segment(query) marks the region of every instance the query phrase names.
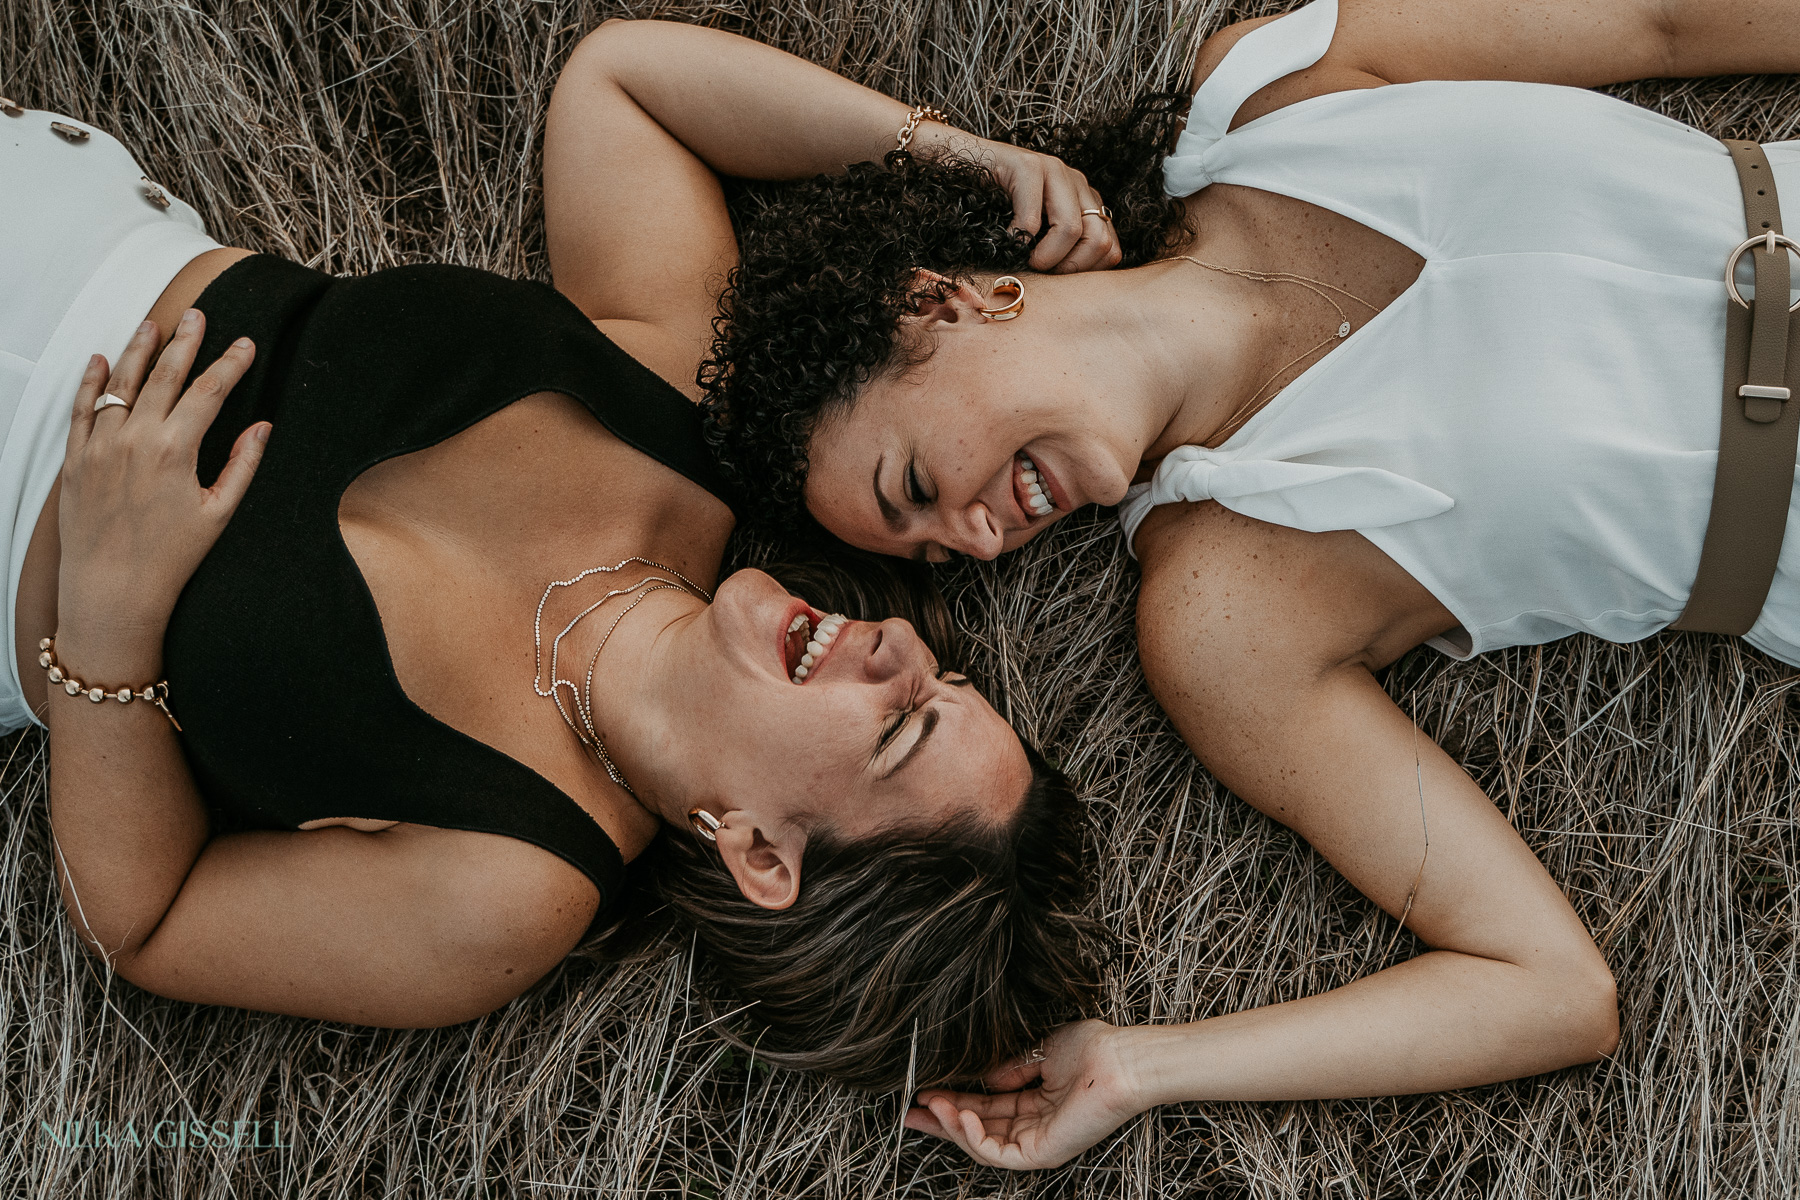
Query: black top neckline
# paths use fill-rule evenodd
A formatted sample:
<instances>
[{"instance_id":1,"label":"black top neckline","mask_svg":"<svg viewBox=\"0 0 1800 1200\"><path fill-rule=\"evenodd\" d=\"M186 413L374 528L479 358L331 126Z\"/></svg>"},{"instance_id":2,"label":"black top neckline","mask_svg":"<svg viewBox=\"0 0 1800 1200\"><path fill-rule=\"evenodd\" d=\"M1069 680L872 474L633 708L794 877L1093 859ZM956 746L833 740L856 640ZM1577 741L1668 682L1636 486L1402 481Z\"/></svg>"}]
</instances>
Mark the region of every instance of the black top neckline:
<instances>
[{"instance_id":1,"label":"black top neckline","mask_svg":"<svg viewBox=\"0 0 1800 1200\"><path fill-rule=\"evenodd\" d=\"M398 678L380 609L338 523L339 506L348 487L375 465L444 442L529 394L567 395L622 441L732 504L705 447L696 405L608 339L570 301L548 288L454 267L420 265L340 280L269 256L250 256L220 273L197 302L209 319L198 363L209 363L239 335L257 340L259 358L227 400L201 448L200 478L216 477L238 432L255 420L270 419L277 429L243 503L180 597L165 643L165 659L195 779L221 827L293 829L319 818L358 817L502 834L531 842L568 860L595 882L603 911L623 887L623 857L590 813L534 768L437 718L414 701Z\"/></svg>"}]
</instances>

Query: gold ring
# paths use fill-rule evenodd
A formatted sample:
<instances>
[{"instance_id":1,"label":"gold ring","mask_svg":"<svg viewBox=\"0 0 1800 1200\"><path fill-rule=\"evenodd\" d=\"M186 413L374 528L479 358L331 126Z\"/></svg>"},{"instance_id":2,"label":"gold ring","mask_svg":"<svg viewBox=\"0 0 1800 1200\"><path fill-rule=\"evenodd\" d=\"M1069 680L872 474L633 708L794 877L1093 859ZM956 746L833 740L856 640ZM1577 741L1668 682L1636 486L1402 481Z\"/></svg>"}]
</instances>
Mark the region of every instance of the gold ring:
<instances>
[{"instance_id":1,"label":"gold ring","mask_svg":"<svg viewBox=\"0 0 1800 1200\"><path fill-rule=\"evenodd\" d=\"M105 393L94 403L94 411L97 413L106 408L116 406L123 407L130 411L131 403L110 393Z\"/></svg>"},{"instance_id":2,"label":"gold ring","mask_svg":"<svg viewBox=\"0 0 1800 1200\"><path fill-rule=\"evenodd\" d=\"M1109 207L1103 205L1096 208L1089 208L1081 210L1083 216L1092 215L1098 216L1109 223L1113 221L1113 217Z\"/></svg>"}]
</instances>

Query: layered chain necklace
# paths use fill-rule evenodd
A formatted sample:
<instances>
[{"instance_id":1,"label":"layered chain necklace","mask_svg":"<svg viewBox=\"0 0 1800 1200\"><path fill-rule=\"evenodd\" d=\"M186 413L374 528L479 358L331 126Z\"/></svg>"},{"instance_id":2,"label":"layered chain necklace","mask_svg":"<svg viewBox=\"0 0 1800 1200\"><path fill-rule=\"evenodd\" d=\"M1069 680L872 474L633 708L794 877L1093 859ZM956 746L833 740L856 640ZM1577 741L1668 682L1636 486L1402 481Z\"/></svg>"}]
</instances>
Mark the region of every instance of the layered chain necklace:
<instances>
[{"instance_id":1,"label":"layered chain necklace","mask_svg":"<svg viewBox=\"0 0 1800 1200\"><path fill-rule=\"evenodd\" d=\"M551 581L540 598L534 619L534 694L552 700L561 716L580 742L592 752L612 781L635 798L636 794L611 758L598 731L593 717L592 686L597 660L621 620L650 594L664 590L684 591L710 604L711 594L671 567L634 555L613 565L591 567L569 579ZM571 587L596 574L614 574L634 563L675 576L674 580L650 574L628 586L610 591L582 610L553 638L549 667L550 683L547 691L540 684L544 668L541 641L541 625L543 609L556 589ZM614 618L589 659L582 685L558 677L560 643L579 623L614 598L628 595L632 598ZM561 690L568 688L569 706L565 707Z\"/></svg>"},{"instance_id":2,"label":"layered chain necklace","mask_svg":"<svg viewBox=\"0 0 1800 1200\"><path fill-rule=\"evenodd\" d=\"M1270 283L1287 283L1302 287L1325 300L1336 310L1340 320L1335 332L1279 368L1253 395L1230 416L1207 441L1221 445L1255 413L1257 403L1265 391L1293 366L1335 341L1347 338L1352 331L1351 322L1342 305L1327 292L1335 292L1360 304L1373 315L1380 311L1376 306L1346 290L1313 278L1286 272L1260 272L1220 266L1185 255L1177 255L1166 261L1181 260L1217 272L1254 281Z\"/></svg>"}]
</instances>

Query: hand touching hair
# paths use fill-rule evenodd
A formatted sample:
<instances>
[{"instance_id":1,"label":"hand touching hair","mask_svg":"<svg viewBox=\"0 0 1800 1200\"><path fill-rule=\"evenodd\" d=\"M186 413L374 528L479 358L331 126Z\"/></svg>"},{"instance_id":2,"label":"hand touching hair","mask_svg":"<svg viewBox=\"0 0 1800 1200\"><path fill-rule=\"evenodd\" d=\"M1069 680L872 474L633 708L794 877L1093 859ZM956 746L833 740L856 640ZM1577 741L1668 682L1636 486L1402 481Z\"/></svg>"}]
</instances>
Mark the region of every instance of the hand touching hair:
<instances>
[{"instance_id":1,"label":"hand touching hair","mask_svg":"<svg viewBox=\"0 0 1800 1200\"><path fill-rule=\"evenodd\" d=\"M917 305L916 268L923 267L959 283L978 273L1018 273L1027 270L1032 241L1011 229L1013 206L1006 191L978 161L894 152L880 164L857 164L842 175L824 176L775 189L740 227L740 261L722 295L711 352L699 375L706 398L706 432L726 474L752 501L746 508L777 528L800 528L808 442L822 415L834 405L852 403L861 386L889 371L916 365L920 351L895 336L899 318ZM1160 164L1188 98L1150 94L1124 114L1061 130L1036 127L1014 131L1013 139L1060 158L1082 171L1111 208L1125 267L1160 258L1188 237L1184 209L1163 195Z\"/></svg>"}]
</instances>

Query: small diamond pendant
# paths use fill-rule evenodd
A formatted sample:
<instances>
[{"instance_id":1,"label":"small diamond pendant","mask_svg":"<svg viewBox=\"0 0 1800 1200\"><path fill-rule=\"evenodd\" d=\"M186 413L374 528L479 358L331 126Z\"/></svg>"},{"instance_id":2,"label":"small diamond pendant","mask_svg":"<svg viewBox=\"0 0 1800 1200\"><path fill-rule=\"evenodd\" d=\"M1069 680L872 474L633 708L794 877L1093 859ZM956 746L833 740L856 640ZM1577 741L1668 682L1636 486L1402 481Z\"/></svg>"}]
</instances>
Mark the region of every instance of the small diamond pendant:
<instances>
[{"instance_id":1,"label":"small diamond pendant","mask_svg":"<svg viewBox=\"0 0 1800 1200\"><path fill-rule=\"evenodd\" d=\"M1351 323L1346 320L1338 326L1337 335L1339 339L1345 338L1351 333Z\"/></svg>"}]
</instances>

